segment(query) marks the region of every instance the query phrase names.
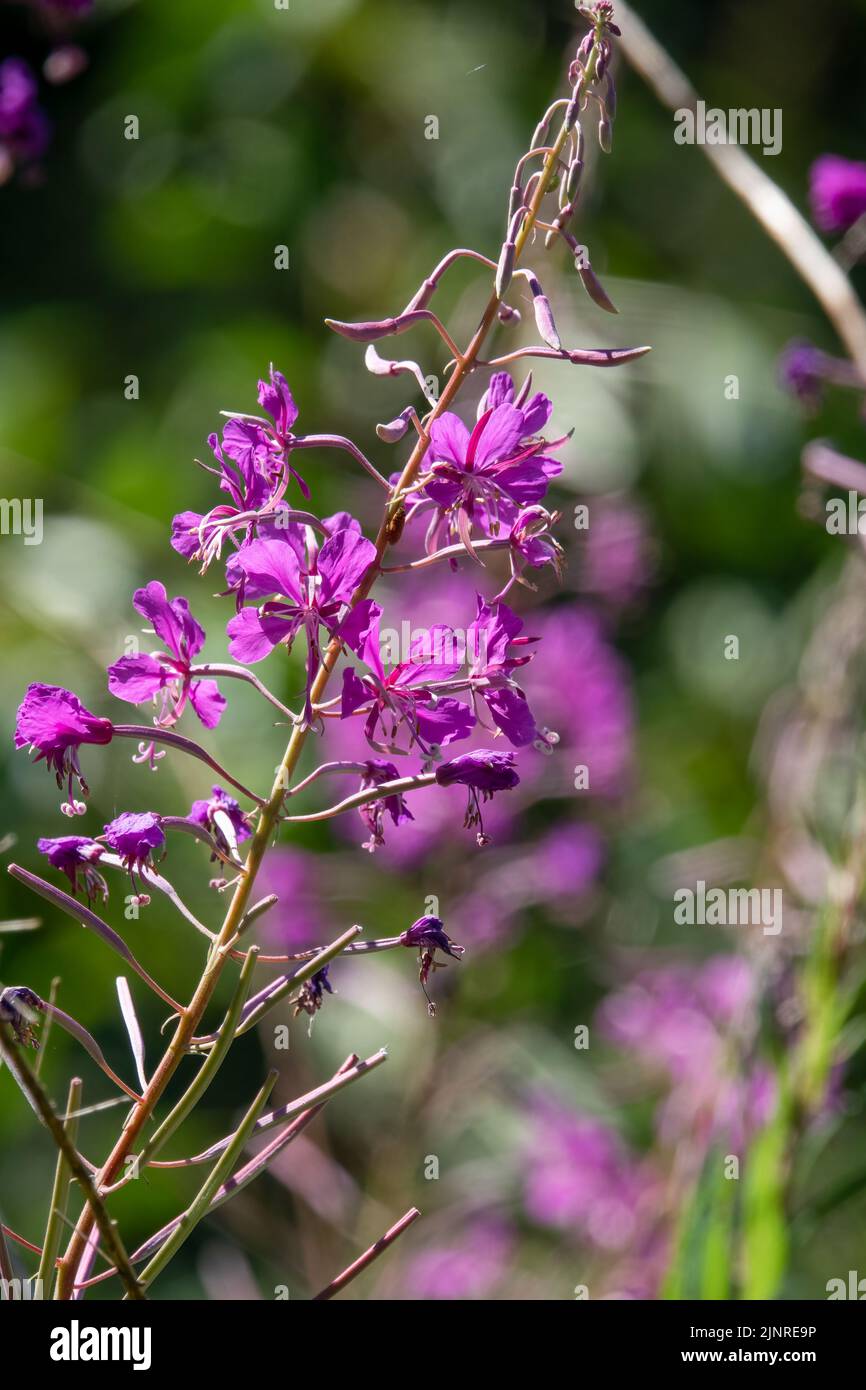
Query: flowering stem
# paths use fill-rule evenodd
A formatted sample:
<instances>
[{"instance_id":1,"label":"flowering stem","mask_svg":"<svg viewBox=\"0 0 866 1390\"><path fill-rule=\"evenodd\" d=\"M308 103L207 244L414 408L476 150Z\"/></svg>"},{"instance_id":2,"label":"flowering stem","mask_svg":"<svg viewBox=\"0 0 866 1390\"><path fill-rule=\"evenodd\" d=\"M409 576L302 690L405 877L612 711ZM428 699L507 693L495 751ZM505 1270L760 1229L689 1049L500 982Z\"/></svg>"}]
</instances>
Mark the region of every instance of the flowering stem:
<instances>
[{"instance_id":1,"label":"flowering stem","mask_svg":"<svg viewBox=\"0 0 866 1390\"><path fill-rule=\"evenodd\" d=\"M376 1242L371 1246L352 1264L315 1296L312 1301L323 1301L331 1299L367 1268L386 1250L420 1217L421 1213L418 1208L413 1207Z\"/></svg>"},{"instance_id":2,"label":"flowering stem","mask_svg":"<svg viewBox=\"0 0 866 1390\"><path fill-rule=\"evenodd\" d=\"M280 819L286 788L290 785L306 741L308 727L295 724L268 799L261 808L242 874L238 880L215 947L187 1008L181 1014L174 1034L139 1104L133 1110L121 1134L95 1180L96 1190L113 1181L188 1049L219 980L229 950L241 926L262 860ZM388 546L400 537L404 492L414 484L427 452L430 423L448 409L474 365L498 314L501 298L494 288L479 324L465 352L458 359L426 424L428 433L418 439L387 502L375 543L376 557L352 597L352 608L368 596ZM545 160L523 223L515 239L514 258L516 264L532 232L570 132L564 121ZM95 1218L93 1201L87 1202L62 1261L58 1279L58 1297L68 1299L72 1296L75 1271L86 1249ZM311 706L321 703L342 649L341 640L332 637L310 689ZM589 76L594 75L598 51L595 45L586 65ZM153 739L154 730L135 730L126 736ZM167 741L183 747L188 742L173 734ZM209 762L208 756L194 746L185 749Z\"/></svg>"}]
</instances>

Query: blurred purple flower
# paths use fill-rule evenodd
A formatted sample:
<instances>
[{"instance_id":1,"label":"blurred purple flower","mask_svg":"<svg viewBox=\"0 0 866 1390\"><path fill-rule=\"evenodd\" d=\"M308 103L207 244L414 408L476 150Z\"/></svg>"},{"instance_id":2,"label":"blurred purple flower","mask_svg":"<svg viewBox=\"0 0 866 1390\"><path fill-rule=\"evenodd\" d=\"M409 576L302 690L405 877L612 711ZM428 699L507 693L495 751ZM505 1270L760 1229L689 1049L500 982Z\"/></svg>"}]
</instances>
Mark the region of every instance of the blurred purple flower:
<instances>
[{"instance_id":1,"label":"blurred purple flower","mask_svg":"<svg viewBox=\"0 0 866 1390\"><path fill-rule=\"evenodd\" d=\"M461 1234L451 1242L430 1246L409 1261L404 1273L404 1291L408 1297L418 1300L461 1300L486 1298L501 1281L513 1246L513 1235L504 1224L489 1218L477 1218L466 1223Z\"/></svg>"},{"instance_id":2,"label":"blurred purple flower","mask_svg":"<svg viewBox=\"0 0 866 1390\"><path fill-rule=\"evenodd\" d=\"M524 1200L529 1215L539 1224L573 1232L574 1236L606 1251L624 1251L635 1245L653 1209L657 1183L647 1166L636 1161L628 1152L617 1134L600 1120L565 1108L548 1096L537 1097L530 1110L533 1134L528 1150Z\"/></svg>"},{"instance_id":3,"label":"blurred purple flower","mask_svg":"<svg viewBox=\"0 0 866 1390\"><path fill-rule=\"evenodd\" d=\"M828 233L844 232L866 212L866 165L827 153L816 160L809 171L810 199L814 221L821 230Z\"/></svg>"},{"instance_id":4,"label":"blurred purple flower","mask_svg":"<svg viewBox=\"0 0 866 1390\"><path fill-rule=\"evenodd\" d=\"M11 57L0 63L0 156L4 156L5 173L11 173L15 164L28 162L39 158L48 146L50 135L50 125L37 100L37 81L29 65L21 58Z\"/></svg>"},{"instance_id":5,"label":"blurred purple flower","mask_svg":"<svg viewBox=\"0 0 866 1390\"><path fill-rule=\"evenodd\" d=\"M638 598L652 578L655 562L652 542L645 516L637 505L620 500L598 499L590 504L591 519L586 535L582 558L581 587L617 606L626 606Z\"/></svg>"}]
</instances>

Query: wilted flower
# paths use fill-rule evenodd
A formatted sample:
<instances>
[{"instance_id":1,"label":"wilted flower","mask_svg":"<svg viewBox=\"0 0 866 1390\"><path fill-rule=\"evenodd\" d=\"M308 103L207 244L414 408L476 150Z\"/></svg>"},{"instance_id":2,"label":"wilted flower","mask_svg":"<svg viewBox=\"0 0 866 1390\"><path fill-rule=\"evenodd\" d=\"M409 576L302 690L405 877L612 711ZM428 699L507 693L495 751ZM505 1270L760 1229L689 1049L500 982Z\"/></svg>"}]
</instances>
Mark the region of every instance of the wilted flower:
<instances>
[{"instance_id":1,"label":"wilted flower","mask_svg":"<svg viewBox=\"0 0 866 1390\"><path fill-rule=\"evenodd\" d=\"M435 1016L436 1009L427 992L427 984L431 971L442 967L443 963L435 961L435 953L437 949L458 960L463 954L465 948L452 941L446 934L441 918L431 915L426 915L419 919L408 929L401 934L399 942L406 947L418 949L420 953L419 979L428 1003L428 1011L431 1017Z\"/></svg>"},{"instance_id":2,"label":"wilted flower","mask_svg":"<svg viewBox=\"0 0 866 1390\"><path fill-rule=\"evenodd\" d=\"M490 800L495 792L515 788L520 780L515 768L515 754L508 752L497 752L489 750L472 750L438 766L435 771L436 780L441 786L464 785L468 788L468 804L464 823L466 827L478 826L477 841L480 847L490 841L484 833L480 802Z\"/></svg>"},{"instance_id":3,"label":"wilted flower","mask_svg":"<svg viewBox=\"0 0 866 1390\"><path fill-rule=\"evenodd\" d=\"M44 1009L43 1001L30 988L23 987L8 987L0 993L0 1021L9 1024L17 1041L20 1045L38 1049L40 1043L32 1025L37 1015Z\"/></svg>"},{"instance_id":4,"label":"wilted flower","mask_svg":"<svg viewBox=\"0 0 866 1390\"><path fill-rule=\"evenodd\" d=\"M810 198L814 221L821 230L830 233L844 232L866 212L866 164L851 161L836 155L829 154L819 157L813 164L810 171Z\"/></svg>"},{"instance_id":5,"label":"wilted flower","mask_svg":"<svg viewBox=\"0 0 866 1390\"><path fill-rule=\"evenodd\" d=\"M169 600L164 586L156 580L134 593L133 602L136 610L153 625L153 630L169 650L121 658L108 669L110 693L134 705L152 699L159 704L155 722L162 727L172 726L180 718L188 699L203 725L209 729L217 726L227 703L214 680L193 678L190 671L193 661L204 645L205 632L193 617L186 599L179 597Z\"/></svg>"},{"instance_id":6,"label":"wilted flower","mask_svg":"<svg viewBox=\"0 0 866 1390\"><path fill-rule=\"evenodd\" d=\"M77 781L83 794L87 796L88 788L79 765L78 750L82 744L104 745L111 741L114 730L110 720L92 715L74 693L59 687L35 683L30 685L18 710L14 740L16 748L28 747L36 753L36 762L44 759L55 774L58 787L62 788L65 780L69 799L61 808L67 815L82 814L86 807L73 798L73 778Z\"/></svg>"},{"instance_id":7,"label":"wilted flower","mask_svg":"<svg viewBox=\"0 0 866 1390\"><path fill-rule=\"evenodd\" d=\"M324 992L331 994L335 992L328 978L329 967L326 965L314 974L301 988L296 1003L293 1016L297 1017L298 1013L305 1012L312 1017L322 1008Z\"/></svg>"},{"instance_id":8,"label":"wilted flower","mask_svg":"<svg viewBox=\"0 0 866 1390\"><path fill-rule=\"evenodd\" d=\"M93 903L99 895L104 900L108 898L108 889L105 879L94 866L104 851L103 846L91 838L76 836L66 836L55 838L40 838L37 842L37 849L47 857L52 867L64 873L72 885L73 894L77 894L81 877L88 902Z\"/></svg>"},{"instance_id":9,"label":"wilted flower","mask_svg":"<svg viewBox=\"0 0 866 1390\"><path fill-rule=\"evenodd\" d=\"M359 815L370 833L370 838L362 844L370 853L384 844L384 817L389 813L394 824L398 826L414 819L404 798L398 793L392 793L359 808ZM379 759L371 759L365 763L360 789L365 790L399 778L399 771L393 763Z\"/></svg>"}]
</instances>

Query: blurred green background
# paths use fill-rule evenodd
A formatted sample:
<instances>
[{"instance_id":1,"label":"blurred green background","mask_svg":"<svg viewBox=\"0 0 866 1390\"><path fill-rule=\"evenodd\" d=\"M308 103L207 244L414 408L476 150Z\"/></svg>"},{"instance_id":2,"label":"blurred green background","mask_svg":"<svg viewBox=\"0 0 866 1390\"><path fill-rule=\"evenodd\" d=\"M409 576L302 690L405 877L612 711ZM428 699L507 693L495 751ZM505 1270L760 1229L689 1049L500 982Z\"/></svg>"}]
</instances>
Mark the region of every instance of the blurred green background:
<instances>
[{"instance_id":1,"label":"blurred green background","mask_svg":"<svg viewBox=\"0 0 866 1390\"><path fill-rule=\"evenodd\" d=\"M428 1021L409 954L344 964L310 1038L302 1018L278 1063L283 1100L326 1078L348 1052L390 1047L389 1063L338 1098L280 1166L199 1230L157 1286L159 1298L308 1296L413 1202L426 1216L389 1259L353 1286L353 1297L400 1297L413 1260L458 1238L469 1215L506 1223L497 1277L466 1288L500 1298L569 1298L593 1262L566 1233L532 1222L519 1203L527 1135L524 1088L541 1085L612 1120L639 1149L651 1122L640 1102L604 1099L605 1048L575 1053L572 1037L630 961L680 949L689 960L726 945L678 936L651 876L663 856L728 837L761 836L763 821L752 747L765 702L794 679L811 618L841 564L839 546L797 513L800 446L814 433L831 434L843 452L862 453L862 423L850 398L833 398L819 422L804 422L776 384L776 355L793 336L837 348L807 290L694 148L675 147L672 118L622 65L613 155L592 161L577 231L621 314L614 321L588 303L562 254L537 255L564 339L594 345L652 343L652 356L615 374L560 367L537 378L556 397L555 425L573 429L558 505L598 492L637 498L655 539L652 584L615 627L636 703L634 766L625 795L592 809L607 849L594 891L556 912L529 905L500 944L473 956L471 922L452 912L472 873L472 846L398 865L325 828L293 841L313 853L289 898L316 936L359 920L372 935L402 931L436 893L449 931L471 948L463 964L436 978L440 1017ZM172 513L214 505L212 479L195 467L222 409L254 410L256 381L273 361L288 377L301 411L299 428L347 433L388 473L403 456L373 433L406 403L399 385L367 376L359 349L327 333L322 321L396 313L442 254L456 243L497 256L513 164L561 80L576 39L569 0L293 0L285 12L265 0L101 1L78 33L90 65L74 82L43 92L55 133L38 179L18 177L1 189L0 495L44 498L44 544L0 539L1 833L18 837L8 856L37 869L36 837L67 833L52 780L11 747L15 709L29 680L63 683L99 714L110 713L103 670L138 626L131 591L153 577L189 598L218 661L225 610L217 568L201 579L167 545ZM825 149L859 159L866 151L864 4L838 4L819 19L807 0L657 0L637 6L710 102L783 108L784 144L768 170L805 209L808 164ZM122 1075L132 1074L114 990L115 963L95 940L2 877L0 917L43 916L39 932L2 937L1 979L45 993L61 977L60 1004L88 1025ZM52 1149L5 1072L0 1077L0 1207L9 1225L39 1241L53 1165ZM169 757L155 777L116 746L83 754L92 789L90 829L124 809L180 812L210 784L194 764ZM866 1200L859 1198L797 1240L784 1294L822 1298L826 1279L862 1265ZM122 925L115 879L112 919L151 972L183 998L197 977L200 943L162 901ZM245 1037L172 1153L193 1153L227 1131L263 1077L270 1035ZM209 747L256 788L269 784L283 735L240 685ZM179 1211L196 1188L202 1169L133 1182L115 1205L130 1248ZM303 460L318 511L347 507L372 526L379 498L344 456L309 454ZM866 1138L862 1072L854 1066L820 1173L826 1183L852 1170ZM42 1067L56 1102L79 1071L90 1103L108 1097L109 1083L55 1029ZM440 309L458 339L469 334L488 287L461 267L444 284ZM0 6L2 52L42 62L47 35L23 5ZM204 901L205 854L173 841L166 870L191 903ZM80 1146L100 1161L123 1110L88 1117ZM297 697L300 666L272 659L263 675L290 702ZM153 1064L163 1012L134 987ZM419 333L399 343L436 371L432 340ZM742 639L739 664L719 663L720 638L733 630ZM126 115L139 116L140 140L122 139ZM547 678L581 683L580 664ZM725 399L725 378L739 377L739 400ZM439 1157L439 1180L424 1178L427 1156ZM139 377L139 399L124 399L128 375ZM289 248L289 270L273 267L279 245ZM425 139L427 116L439 118L439 139Z\"/></svg>"}]
</instances>

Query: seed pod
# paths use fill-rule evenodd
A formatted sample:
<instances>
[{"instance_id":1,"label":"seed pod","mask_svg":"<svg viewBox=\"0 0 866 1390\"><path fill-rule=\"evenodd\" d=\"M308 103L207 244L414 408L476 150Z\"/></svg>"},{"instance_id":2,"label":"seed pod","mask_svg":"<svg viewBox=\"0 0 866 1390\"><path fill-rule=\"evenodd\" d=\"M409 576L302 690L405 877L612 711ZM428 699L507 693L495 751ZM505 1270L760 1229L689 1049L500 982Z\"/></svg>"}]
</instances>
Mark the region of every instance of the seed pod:
<instances>
[{"instance_id":1,"label":"seed pod","mask_svg":"<svg viewBox=\"0 0 866 1390\"><path fill-rule=\"evenodd\" d=\"M502 246L495 279L495 291L497 298L501 299L505 293L512 278L516 255L516 244L512 241L506 241Z\"/></svg>"},{"instance_id":2,"label":"seed pod","mask_svg":"<svg viewBox=\"0 0 866 1390\"><path fill-rule=\"evenodd\" d=\"M612 73L608 73L606 83L605 105L611 122L615 119L617 107L617 96L614 78Z\"/></svg>"},{"instance_id":3,"label":"seed pod","mask_svg":"<svg viewBox=\"0 0 866 1390\"><path fill-rule=\"evenodd\" d=\"M580 246L575 256L575 265L584 287L590 297L600 308L614 314L618 312L592 269L585 247Z\"/></svg>"},{"instance_id":4,"label":"seed pod","mask_svg":"<svg viewBox=\"0 0 866 1390\"><path fill-rule=\"evenodd\" d=\"M546 343L557 351L561 350L561 340L555 325L550 304L546 296L542 294L536 297L534 301L535 318L539 332Z\"/></svg>"},{"instance_id":5,"label":"seed pod","mask_svg":"<svg viewBox=\"0 0 866 1390\"><path fill-rule=\"evenodd\" d=\"M397 443L406 435L409 424L408 420L399 415L397 418L385 424L376 424L376 432L379 439L386 443Z\"/></svg>"}]
</instances>

